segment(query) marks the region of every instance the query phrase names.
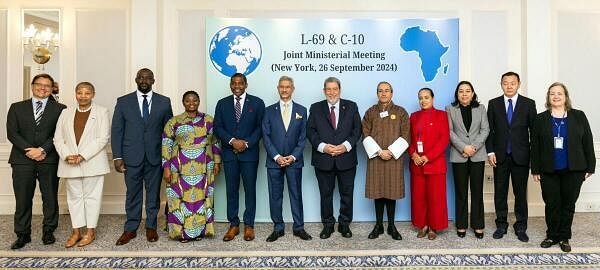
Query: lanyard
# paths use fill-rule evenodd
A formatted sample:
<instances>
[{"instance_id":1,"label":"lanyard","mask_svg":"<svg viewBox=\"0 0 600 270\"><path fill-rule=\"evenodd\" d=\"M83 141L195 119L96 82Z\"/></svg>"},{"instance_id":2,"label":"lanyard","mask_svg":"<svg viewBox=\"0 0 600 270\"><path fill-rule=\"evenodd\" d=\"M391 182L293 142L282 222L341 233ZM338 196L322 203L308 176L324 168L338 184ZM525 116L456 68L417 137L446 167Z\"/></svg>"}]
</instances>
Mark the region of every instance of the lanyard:
<instances>
[{"instance_id":1,"label":"lanyard","mask_svg":"<svg viewBox=\"0 0 600 270\"><path fill-rule=\"evenodd\" d=\"M566 111L565 111L560 121L555 121L553 116L551 119L553 123L557 128L557 133L555 137L560 137L560 130L561 128L564 124L564 119L566 115Z\"/></svg>"},{"instance_id":2,"label":"lanyard","mask_svg":"<svg viewBox=\"0 0 600 270\"><path fill-rule=\"evenodd\" d=\"M424 125L423 120L424 116L422 114L419 118L418 133L417 131L418 137L418 141L422 141L422 134L424 127L429 121L426 121L426 122ZM427 114L427 120L430 120L431 118L431 113L433 110L433 108L423 112L423 114Z\"/></svg>"}]
</instances>

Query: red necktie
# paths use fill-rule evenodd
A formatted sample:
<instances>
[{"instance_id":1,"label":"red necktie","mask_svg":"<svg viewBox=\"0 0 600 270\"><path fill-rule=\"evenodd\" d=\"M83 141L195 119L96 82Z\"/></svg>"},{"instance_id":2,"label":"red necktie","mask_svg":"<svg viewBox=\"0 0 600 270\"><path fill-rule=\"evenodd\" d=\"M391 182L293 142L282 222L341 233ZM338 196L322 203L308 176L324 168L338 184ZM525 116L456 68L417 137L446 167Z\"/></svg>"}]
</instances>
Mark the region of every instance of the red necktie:
<instances>
[{"instance_id":1,"label":"red necktie","mask_svg":"<svg viewBox=\"0 0 600 270\"><path fill-rule=\"evenodd\" d=\"M331 109L329 117L330 123L334 130L335 128L336 130L336 119L335 110L335 106L331 106Z\"/></svg>"}]
</instances>

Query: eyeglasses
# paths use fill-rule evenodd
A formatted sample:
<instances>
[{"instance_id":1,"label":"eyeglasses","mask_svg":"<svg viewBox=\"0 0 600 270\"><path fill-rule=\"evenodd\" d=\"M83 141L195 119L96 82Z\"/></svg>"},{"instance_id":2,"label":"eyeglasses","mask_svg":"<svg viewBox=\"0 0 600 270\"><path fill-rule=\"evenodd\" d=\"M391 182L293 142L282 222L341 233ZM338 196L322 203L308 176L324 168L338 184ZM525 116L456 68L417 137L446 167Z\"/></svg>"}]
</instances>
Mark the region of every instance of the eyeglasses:
<instances>
[{"instance_id":1,"label":"eyeglasses","mask_svg":"<svg viewBox=\"0 0 600 270\"><path fill-rule=\"evenodd\" d=\"M38 83L33 83L33 85L41 88L51 88L52 86L53 85Z\"/></svg>"}]
</instances>

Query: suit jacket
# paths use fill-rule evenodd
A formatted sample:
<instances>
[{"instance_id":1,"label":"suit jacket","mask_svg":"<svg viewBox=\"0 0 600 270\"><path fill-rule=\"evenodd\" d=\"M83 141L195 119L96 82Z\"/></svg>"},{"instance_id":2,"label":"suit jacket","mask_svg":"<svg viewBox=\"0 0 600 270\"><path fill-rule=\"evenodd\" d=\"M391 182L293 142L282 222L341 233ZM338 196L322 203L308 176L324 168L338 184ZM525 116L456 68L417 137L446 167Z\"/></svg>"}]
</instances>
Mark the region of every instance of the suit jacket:
<instances>
[{"instance_id":1,"label":"suit jacket","mask_svg":"<svg viewBox=\"0 0 600 270\"><path fill-rule=\"evenodd\" d=\"M568 169L571 171L581 171L590 173L594 173L595 169L596 161L593 144L593 137L589 123L583 111L572 109L567 112L567 147ZM551 112L548 110L537 115L532 135L531 142L532 149L531 158L531 170L532 174L548 173L554 173L554 136L552 128Z\"/></svg>"},{"instance_id":2,"label":"suit jacket","mask_svg":"<svg viewBox=\"0 0 600 270\"><path fill-rule=\"evenodd\" d=\"M38 162L29 158L25 154L25 148L40 147L44 149L46 153L46 158L38 163L53 164L58 163L59 158L52 143L57 121L62 111L66 106L55 101L48 99L47 103L44 109L39 126L35 123L33 107L31 98L23 101L14 103L10 106L7 117L7 137L12 144L12 148L9 159L9 164L32 165Z\"/></svg>"},{"instance_id":3,"label":"suit jacket","mask_svg":"<svg viewBox=\"0 0 600 270\"><path fill-rule=\"evenodd\" d=\"M290 116L290 121L287 132L285 129L280 108L280 101L265 108L265 114L262 123L263 143L267 152L266 163L266 168L281 168L273 158L278 155L284 156L293 155L297 160L288 166L291 168L302 168L304 164L303 159L303 155L306 139L307 109L303 106L293 101L292 110Z\"/></svg>"},{"instance_id":4,"label":"suit jacket","mask_svg":"<svg viewBox=\"0 0 600 270\"><path fill-rule=\"evenodd\" d=\"M222 161L226 162L235 160L237 155L238 161L258 161L259 157L259 142L261 138L261 128L265 107L263 100L258 97L248 94L246 96L239 123L235 118L234 100L233 95L228 96L219 100L216 106L215 112L214 123L215 132L221 141L222 145ZM228 143L232 138L241 139L248 142L248 148L244 151L238 154L233 152L233 147Z\"/></svg>"},{"instance_id":5,"label":"suit jacket","mask_svg":"<svg viewBox=\"0 0 600 270\"><path fill-rule=\"evenodd\" d=\"M357 165L356 144L361 136L362 129L361 120L356 103L345 99L340 99L339 104L339 112L337 128L334 130L330 123L329 118L330 111L327 100L320 101L311 105L309 119L308 118L307 136L312 146L312 157L311 164L321 170L331 170L335 167L340 170L347 170ZM319 152L317 149L320 143L325 143L335 145L341 144L345 141L348 141L352 148L349 152L333 157L328 154Z\"/></svg>"},{"instance_id":6,"label":"suit jacket","mask_svg":"<svg viewBox=\"0 0 600 270\"><path fill-rule=\"evenodd\" d=\"M74 119L76 111L76 107L65 109L59 118L54 136L54 144L60 158L58 169L58 176L70 178L102 175L110 172L106 149L110 132L109 111L104 107L94 104L91 111L78 145L76 141L74 127ZM81 155L85 159L78 165L71 165L66 162L66 156L77 154Z\"/></svg>"},{"instance_id":7,"label":"suit jacket","mask_svg":"<svg viewBox=\"0 0 600 270\"><path fill-rule=\"evenodd\" d=\"M486 142L486 149L488 153L494 152L498 162L503 162L507 155L507 141L510 140L512 149L512 157L515 163L522 166L528 166L530 161L530 131L532 130L536 115L536 108L535 101L519 94L513 113L511 125L509 126L506 113L506 109L503 95L489 101L488 110L488 119L490 128L490 132Z\"/></svg>"},{"instance_id":8,"label":"suit jacket","mask_svg":"<svg viewBox=\"0 0 600 270\"><path fill-rule=\"evenodd\" d=\"M173 116L170 99L155 92L152 95L150 116L147 123L144 122L138 101L136 92L132 92L117 99L112 121L111 136L111 143L113 155L113 159L122 158L127 166L139 166L144 160L144 155L152 165L161 165L161 150L162 134L164 126L169 119Z\"/></svg>"},{"instance_id":9,"label":"suit jacket","mask_svg":"<svg viewBox=\"0 0 600 270\"><path fill-rule=\"evenodd\" d=\"M423 143L423 148L424 152L419 154L427 157L429 161L424 166L417 166L410 159L410 169L411 173L429 174L445 174L447 171L446 157L445 156L449 141L448 117L446 112L432 108L430 109L417 111L412 113L410 117L410 142L408 150L409 157L418 151L417 143L420 139Z\"/></svg>"},{"instance_id":10,"label":"suit jacket","mask_svg":"<svg viewBox=\"0 0 600 270\"><path fill-rule=\"evenodd\" d=\"M450 162L461 163L467 162L468 158L463 157L462 154L463 150L466 145L473 145L477 151L470 159L474 162L479 162L487 160L487 153L485 143L489 133L489 126L485 105L481 104L477 107L472 107L471 112L472 120L468 133L467 131L461 113L460 105L456 106L448 105L446 109L448 116L451 146L450 151Z\"/></svg>"}]
</instances>

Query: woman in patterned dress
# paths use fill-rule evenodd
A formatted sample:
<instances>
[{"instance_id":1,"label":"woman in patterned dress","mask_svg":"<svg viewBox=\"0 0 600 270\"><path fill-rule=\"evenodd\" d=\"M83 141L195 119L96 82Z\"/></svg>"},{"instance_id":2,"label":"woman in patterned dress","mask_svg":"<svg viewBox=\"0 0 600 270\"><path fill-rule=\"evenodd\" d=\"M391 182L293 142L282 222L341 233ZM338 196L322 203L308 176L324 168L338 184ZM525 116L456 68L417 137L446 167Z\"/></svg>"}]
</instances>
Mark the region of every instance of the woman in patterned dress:
<instances>
[{"instance_id":1,"label":"woman in patterned dress","mask_svg":"<svg viewBox=\"0 0 600 270\"><path fill-rule=\"evenodd\" d=\"M207 114L198 112L199 96L194 90L184 93L182 101L186 112L170 119L165 126L163 136L162 145L163 179L166 183L166 190L168 210L167 217L168 234L170 238L184 242L191 240L199 240L203 237L214 236L214 205L213 201L215 176L219 173L221 160L219 143L213 132L213 117Z\"/></svg>"}]
</instances>

